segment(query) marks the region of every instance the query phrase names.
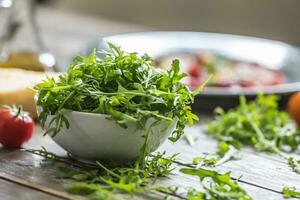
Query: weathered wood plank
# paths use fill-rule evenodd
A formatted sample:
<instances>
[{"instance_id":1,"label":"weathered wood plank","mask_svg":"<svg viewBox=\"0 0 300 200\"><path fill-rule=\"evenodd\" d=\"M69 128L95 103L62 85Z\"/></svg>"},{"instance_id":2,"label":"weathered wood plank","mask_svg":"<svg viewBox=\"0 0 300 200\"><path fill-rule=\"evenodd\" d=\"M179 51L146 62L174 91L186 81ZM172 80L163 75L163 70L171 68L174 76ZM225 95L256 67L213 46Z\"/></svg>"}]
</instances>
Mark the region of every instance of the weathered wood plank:
<instances>
[{"instance_id":1,"label":"weathered wood plank","mask_svg":"<svg viewBox=\"0 0 300 200\"><path fill-rule=\"evenodd\" d=\"M67 187L67 183L59 179L58 178L60 174L58 167L62 167L67 165L58 163L46 162L42 162L43 158L39 156L26 152L12 152L11 154L7 154L7 156L0 158L0 171L10 174L29 181L35 183L39 184L55 189L59 191L66 191ZM162 179L157 182L158 185L169 186L178 186L186 188L187 187L201 188L197 177L190 176L182 174L175 170L170 177ZM240 183L243 188L255 199L261 199L258 197L264 197L265 200L272 199L282 199L281 193L280 194L259 188L246 184ZM142 198L149 199L154 199L159 196L150 195L152 196L147 195ZM157 199L161 199L162 195L160 195ZM140 199L137 196L136 199Z\"/></svg>"},{"instance_id":2,"label":"weathered wood plank","mask_svg":"<svg viewBox=\"0 0 300 200\"><path fill-rule=\"evenodd\" d=\"M55 189L61 190L65 190L67 186L57 179L58 173L56 164L43 163L41 157L25 152L17 152L13 151L0 158L0 170L13 175L17 175L36 183L42 184ZM261 171L254 173L251 171L257 168L250 166L252 170L245 170L243 162L246 156L246 163L251 161L251 159L257 159L257 157L265 162L265 159L251 153L243 152L244 155L243 160L229 162L218 168L216 168L223 172L228 171L233 171L233 176L237 178L241 175L243 175L241 180L246 182L241 184L249 191L253 191L252 193L258 197L263 195L270 198L274 196L278 199L282 196L275 192L268 191L268 189L274 190L273 189L275 183L275 189L278 193L281 189L281 186L271 180L274 184L269 184L270 188L264 189L258 188L252 185L262 186L260 184L267 182L270 177L265 174L267 172L259 170ZM181 141L174 145L167 142L160 150L166 149L168 153L177 152L181 152L180 158L185 162L189 162L195 156L199 155L204 152L214 152L216 149L216 142L199 134L199 139L193 147L186 145L185 141ZM38 148L42 145L51 151L62 155L66 153L51 140L47 136L43 137L39 134L36 134L33 140L26 144L26 148ZM166 185L173 185L179 183L184 187L189 186L200 187L197 178L175 173L170 178L164 179L159 183ZM191 129L187 130L194 133L199 131L199 127ZM279 179L288 181L290 179L283 179L281 174L277 174ZM257 176L261 176L258 182L256 180ZM273 162L278 163L275 161L270 161L267 159L268 162ZM232 162L232 166L226 166ZM236 166L236 162L240 163ZM249 174L255 174L251 176Z\"/></svg>"},{"instance_id":3,"label":"weathered wood plank","mask_svg":"<svg viewBox=\"0 0 300 200\"><path fill-rule=\"evenodd\" d=\"M0 179L2 179L8 181L17 185L23 186L29 189L42 192L49 195L64 199L71 200L78 200L82 199L81 196L77 196L73 195L50 188L43 185L37 184L29 181L25 179L19 178L15 176L13 176L3 172L0 172Z\"/></svg>"},{"instance_id":4,"label":"weathered wood plank","mask_svg":"<svg viewBox=\"0 0 300 200\"><path fill-rule=\"evenodd\" d=\"M8 153L10 153L14 150L9 150L1 147L1 143L0 146L0 157L6 155Z\"/></svg>"},{"instance_id":5,"label":"weathered wood plank","mask_svg":"<svg viewBox=\"0 0 300 200\"><path fill-rule=\"evenodd\" d=\"M43 157L27 152L17 151L13 151L10 153L8 153L0 158L0 178L3 173L10 176L14 176L18 179L22 180L26 180L25 185L34 189L38 190L43 191L50 194L60 196L66 199L83 199L82 197L67 195L68 186L73 182L71 181L66 181L59 178L63 175L59 168L71 167L67 164L49 161L45 161ZM149 193L147 194L133 197L128 195L119 194L122 199L129 199L134 200L145 199L152 200L157 199L161 199L166 195L155 193ZM15 178L10 180L11 181L16 182Z\"/></svg>"},{"instance_id":6,"label":"weathered wood plank","mask_svg":"<svg viewBox=\"0 0 300 200\"><path fill-rule=\"evenodd\" d=\"M51 188L58 190L62 190L67 189L66 185L58 179L60 172L58 169L61 166L60 163L44 162L42 157L35 155L30 153L17 151L12 152L0 158L0 171L9 175L26 180L30 183L34 183L39 184L46 186L51 186Z\"/></svg>"},{"instance_id":7,"label":"weathered wood plank","mask_svg":"<svg viewBox=\"0 0 300 200\"><path fill-rule=\"evenodd\" d=\"M241 160L231 161L223 165L215 168L222 172L232 171L233 177L237 178L242 175L241 184L249 193L255 199L260 199L261 196L265 199L282 199L280 192L283 186L299 186L297 179L297 175L291 171L283 160L266 154L262 156L254 152L251 149L241 150L243 156ZM60 175L57 169L61 164L55 164L47 162L42 162L43 158L26 152L10 151L5 151L5 154L0 155L0 171L23 178L32 182L44 185L51 188L66 191L66 185L60 180L56 178ZM168 142L163 145L160 150L166 150L169 154L177 152L180 152L180 159L184 162L190 162L193 157L200 155L204 152L212 152L216 151L217 141L205 136L201 132L201 127L198 126L187 130L188 133L196 134L199 138L193 147L187 145L185 141L180 141L174 145ZM199 187L199 183L197 177L192 177L176 173L165 179L160 180L157 184L170 185L178 184L183 187L191 186L195 187ZM24 147L37 149L44 145L50 151L61 155L67 154L60 148L48 137L42 137L41 134L36 134L34 138Z\"/></svg>"},{"instance_id":8,"label":"weathered wood plank","mask_svg":"<svg viewBox=\"0 0 300 200\"><path fill-rule=\"evenodd\" d=\"M40 149L42 146L54 153L61 156L66 155L66 151L64 150L60 147L47 135L43 136L44 131L42 130L40 126L36 126L36 131L32 139L27 143L23 146L23 148L28 149Z\"/></svg>"},{"instance_id":9,"label":"weathered wood plank","mask_svg":"<svg viewBox=\"0 0 300 200\"><path fill-rule=\"evenodd\" d=\"M247 151L241 150L242 159L228 162L215 168L219 171L222 172L232 171L232 176L236 178L241 176L241 181L264 188L275 191L280 192L284 186L294 186L300 188L299 175L295 173L288 167L287 163L284 159L274 156L263 154L265 156L260 156L261 154L249 149L245 150ZM165 143L161 149L166 150L170 153L180 152L179 158L184 162L191 162L193 157L201 155L205 152L209 153L216 152L217 148L217 142L201 133L201 127L195 127L187 130L189 132L195 134L199 137L194 146L187 146L185 141L180 141L174 145L169 143ZM277 159L272 159L274 157Z\"/></svg>"},{"instance_id":10,"label":"weathered wood plank","mask_svg":"<svg viewBox=\"0 0 300 200\"><path fill-rule=\"evenodd\" d=\"M199 183L199 179L196 177L183 174L177 171L182 167L178 166L177 170L176 170L167 178L162 179L158 180L157 184L159 185L170 186L180 186L178 187L183 188L192 187L198 189L199 191L203 190ZM242 188L246 190L249 195L250 196L255 200L283 200L284 198L281 193L271 191L254 186L246 183L242 183L240 182L239 184ZM290 199L293 200L293 198Z\"/></svg>"},{"instance_id":11,"label":"weathered wood plank","mask_svg":"<svg viewBox=\"0 0 300 200\"><path fill-rule=\"evenodd\" d=\"M2 179L0 179L0 199L3 200L43 200L61 200L61 198L60 198L46 194L42 192L33 190L29 188L16 184L10 182Z\"/></svg>"}]
</instances>

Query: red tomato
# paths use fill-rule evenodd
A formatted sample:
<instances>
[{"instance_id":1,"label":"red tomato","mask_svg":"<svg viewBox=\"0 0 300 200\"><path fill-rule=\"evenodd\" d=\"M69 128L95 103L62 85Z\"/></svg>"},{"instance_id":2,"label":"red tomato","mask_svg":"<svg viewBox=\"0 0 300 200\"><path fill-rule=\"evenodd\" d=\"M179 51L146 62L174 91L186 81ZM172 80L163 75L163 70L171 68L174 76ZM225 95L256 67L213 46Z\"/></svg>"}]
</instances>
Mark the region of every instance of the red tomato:
<instances>
[{"instance_id":1,"label":"red tomato","mask_svg":"<svg viewBox=\"0 0 300 200\"><path fill-rule=\"evenodd\" d=\"M296 92L298 93L293 94L289 100L288 103L288 111L291 117L296 121L299 126L300 126L300 92Z\"/></svg>"},{"instance_id":2,"label":"red tomato","mask_svg":"<svg viewBox=\"0 0 300 200\"><path fill-rule=\"evenodd\" d=\"M4 107L0 109L0 142L4 147L9 148L20 148L23 143L27 141L32 137L35 127L34 121L32 119L28 114L27 112L22 111L21 107L14 106L12 107Z\"/></svg>"}]
</instances>

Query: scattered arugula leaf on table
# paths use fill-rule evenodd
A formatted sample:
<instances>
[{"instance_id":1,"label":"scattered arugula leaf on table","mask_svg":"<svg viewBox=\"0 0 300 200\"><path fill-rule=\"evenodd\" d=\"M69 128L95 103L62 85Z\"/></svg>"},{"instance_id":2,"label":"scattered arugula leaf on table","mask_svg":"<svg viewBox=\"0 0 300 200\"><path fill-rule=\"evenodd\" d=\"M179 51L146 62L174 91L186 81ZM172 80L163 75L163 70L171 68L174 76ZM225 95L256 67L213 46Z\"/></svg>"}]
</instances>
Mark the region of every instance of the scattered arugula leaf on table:
<instances>
[{"instance_id":1,"label":"scattered arugula leaf on table","mask_svg":"<svg viewBox=\"0 0 300 200\"><path fill-rule=\"evenodd\" d=\"M201 156L194 157L191 164L197 168L202 167L213 167L221 165L230 160L234 159L238 159L239 157L238 151L235 147L224 142L220 142L218 145L218 150L216 154L217 155L208 155L200 157Z\"/></svg>"},{"instance_id":2,"label":"scattered arugula leaf on table","mask_svg":"<svg viewBox=\"0 0 300 200\"><path fill-rule=\"evenodd\" d=\"M292 197L296 198L300 198L300 192L295 190L297 189L293 187L284 187L282 191L282 195L283 194L285 198L290 198Z\"/></svg>"},{"instance_id":3,"label":"scattered arugula leaf on table","mask_svg":"<svg viewBox=\"0 0 300 200\"><path fill-rule=\"evenodd\" d=\"M121 195L115 194L106 188L98 184L76 183L78 184L71 185L73 186L69 189L69 193L74 194L86 196L90 199L95 200L120 200L124 199Z\"/></svg>"},{"instance_id":4,"label":"scattered arugula leaf on table","mask_svg":"<svg viewBox=\"0 0 300 200\"><path fill-rule=\"evenodd\" d=\"M250 200L252 199L236 182L231 180L231 176L230 173L220 174L213 170L204 169L202 168L198 169L182 168L180 171L185 174L199 177L200 182L203 187L205 191L203 192L192 192L188 193L188 200L212 200L216 199L221 200Z\"/></svg>"},{"instance_id":5,"label":"scattered arugula leaf on table","mask_svg":"<svg viewBox=\"0 0 300 200\"><path fill-rule=\"evenodd\" d=\"M178 154L174 154L168 157L165 152L159 153L161 152L152 153L145 158L145 165L143 168L138 161L133 164L125 166L107 166L97 161L95 164L88 164L73 160L68 157L63 157L47 151L44 147L40 150L24 149L25 151L42 156L48 160L66 163L71 167L65 168L61 168L63 174L61 178L75 181L75 184L71 184L69 192L73 194L85 195L91 199L117 199L119 193L137 194L147 192L151 192L155 191L163 193L167 195L169 194L176 195L174 190L168 187L153 185L159 177L166 177L175 169L174 165Z\"/></svg>"},{"instance_id":6,"label":"scattered arugula leaf on table","mask_svg":"<svg viewBox=\"0 0 300 200\"><path fill-rule=\"evenodd\" d=\"M240 105L234 109L229 110L226 114L222 109L218 109L216 120L210 123L207 128L207 133L220 141L225 142L239 148L245 145L247 146L251 146L257 151L262 152L268 152L277 154L288 160L289 164L295 172L299 173L298 166L299 162L286 154L296 151L300 142L300 132L287 113L279 110L278 105L278 97L273 95L267 96L260 93L256 99L248 104L244 96L240 96Z\"/></svg>"},{"instance_id":7,"label":"scattered arugula leaf on table","mask_svg":"<svg viewBox=\"0 0 300 200\"><path fill-rule=\"evenodd\" d=\"M71 169L65 169L65 175L69 174L69 176L65 176L64 178L72 179L79 182L75 184L70 187L70 192L74 194L88 195L88 197L98 195L105 195L114 196L118 193L138 194L150 192L160 192L166 195L170 195L177 196L176 191L168 187L160 185L153 185L159 177L163 177L167 176L175 169L173 165L176 158L176 154L170 156L166 156L165 153L157 153L149 155L147 158L145 168L141 168L138 161L133 166L113 167L107 167L98 162L97 163L99 169L88 172L79 170Z\"/></svg>"},{"instance_id":8,"label":"scattered arugula leaf on table","mask_svg":"<svg viewBox=\"0 0 300 200\"><path fill-rule=\"evenodd\" d=\"M289 156L288 158L288 162L289 166L293 169L293 171L299 174L300 174L300 160L297 160L293 157Z\"/></svg>"},{"instance_id":9,"label":"scattered arugula leaf on table","mask_svg":"<svg viewBox=\"0 0 300 200\"><path fill-rule=\"evenodd\" d=\"M215 165L216 166L217 166L221 165L230 160L235 160L240 159L240 155L238 150L232 145L228 145L227 143L223 142L219 142L218 149L219 149L217 153L219 156L219 158Z\"/></svg>"},{"instance_id":10,"label":"scattered arugula leaf on table","mask_svg":"<svg viewBox=\"0 0 300 200\"><path fill-rule=\"evenodd\" d=\"M195 167L195 168L204 167L211 167L215 166L216 162L217 164L218 159L217 157L205 156L199 157L201 156L196 156L198 157L194 157L192 161L192 165L196 166Z\"/></svg>"}]
</instances>

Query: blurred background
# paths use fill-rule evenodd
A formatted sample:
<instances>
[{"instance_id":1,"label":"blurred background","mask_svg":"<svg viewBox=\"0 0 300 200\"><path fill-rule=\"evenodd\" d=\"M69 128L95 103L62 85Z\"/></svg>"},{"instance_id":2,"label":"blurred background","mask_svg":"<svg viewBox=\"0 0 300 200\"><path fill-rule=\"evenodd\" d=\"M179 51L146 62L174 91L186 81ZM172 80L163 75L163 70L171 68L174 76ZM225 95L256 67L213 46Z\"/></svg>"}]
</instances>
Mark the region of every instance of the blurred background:
<instances>
[{"instance_id":1,"label":"blurred background","mask_svg":"<svg viewBox=\"0 0 300 200\"><path fill-rule=\"evenodd\" d=\"M300 46L300 0L228 0L224 1L214 0L95 0L0 0L0 69L23 69L33 71L49 71L46 73L53 73L53 71L64 71L74 55L83 50L96 46L100 38L116 34L135 32L154 31L187 31L221 33L250 36L280 41L291 45L295 47ZM20 71L0 71L0 104L18 103L29 102L31 106L24 106L29 110L35 110L31 91L29 96L12 93L10 97L7 93L1 96L1 91L11 90L7 85L16 85L15 90L28 85L28 78L36 83L46 74L34 74L34 78L15 76L19 73L23 75L28 72ZM291 55L298 60L289 60L293 67L285 68L288 75L295 75L299 70L298 55ZM13 77L10 84L7 77ZM299 80L297 75L292 81ZM17 101L15 95L18 95Z\"/></svg>"},{"instance_id":2,"label":"blurred background","mask_svg":"<svg viewBox=\"0 0 300 200\"><path fill-rule=\"evenodd\" d=\"M37 23L41 30L43 38L47 47L57 55L57 59L63 66L67 62L65 52L71 53L77 50L85 44L97 37L126 32L157 30L198 31L237 34L266 38L286 42L290 44L300 46L300 11L300 0L229 0L225 1L213 0L155 0L151 1L147 0L87 0L83 1L79 0L37 0ZM4 2L13 0L0 0ZM4 13L3 8L0 13ZM63 46L63 50L59 46Z\"/></svg>"},{"instance_id":3,"label":"blurred background","mask_svg":"<svg viewBox=\"0 0 300 200\"><path fill-rule=\"evenodd\" d=\"M127 23L133 23L161 30L180 30L213 32L237 34L248 35L279 40L300 46L300 20L296 20L300 18L300 0L228 0L224 1L216 0L154 0L150 1L144 0L89 0L85 1L75 0L58 0L56 1L51 1L51 5L57 9L70 11L96 17L103 17Z\"/></svg>"}]
</instances>

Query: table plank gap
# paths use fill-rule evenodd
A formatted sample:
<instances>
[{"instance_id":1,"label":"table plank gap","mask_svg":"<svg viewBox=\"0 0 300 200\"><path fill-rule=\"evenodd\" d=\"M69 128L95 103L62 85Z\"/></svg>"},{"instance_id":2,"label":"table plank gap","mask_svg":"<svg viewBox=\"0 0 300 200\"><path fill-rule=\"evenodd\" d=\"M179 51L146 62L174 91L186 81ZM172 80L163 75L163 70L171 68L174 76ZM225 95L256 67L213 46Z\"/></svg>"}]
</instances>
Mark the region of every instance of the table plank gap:
<instances>
[{"instance_id":1,"label":"table plank gap","mask_svg":"<svg viewBox=\"0 0 300 200\"><path fill-rule=\"evenodd\" d=\"M220 166L215 167L216 170L223 173L230 171L232 172L232 177L236 179L242 176L240 180L246 183L274 191L280 193L283 187L288 186L293 186L300 189L300 182L298 181L299 175L292 171L288 165L286 160L280 158L276 158L281 161L279 162L276 160L270 159L265 156L261 156L261 153L256 152L247 147L247 150L241 149L240 152L243 157L239 160L232 160ZM186 129L189 134L197 135L198 139L193 146L187 145L187 142L183 140L179 141L175 144L167 142L160 148L160 151L165 151L169 154L177 153L180 152L179 156L180 162L187 163L191 163L193 158L197 156L203 156L204 151L211 154L217 151L217 141L205 135L201 130L202 126L196 125L195 127ZM249 151L253 151L250 154Z\"/></svg>"},{"instance_id":2,"label":"table plank gap","mask_svg":"<svg viewBox=\"0 0 300 200\"><path fill-rule=\"evenodd\" d=\"M26 200L39 200L43 199L52 200L60 200L63 198L61 198L47 194L46 193L35 190L30 189L32 188L25 187L21 185L17 184L14 183L0 178L0 199L5 200L21 200L19 199Z\"/></svg>"},{"instance_id":3,"label":"table plank gap","mask_svg":"<svg viewBox=\"0 0 300 200\"><path fill-rule=\"evenodd\" d=\"M6 173L0 172L0 179L2 179L19 185L35 190L57 197L62 199L73 200L78 200L83 199L79 196L77 196L71 195L65 192L58 191L40 184L38 184L28 181L24 179L19 178Z\"/></svg>"}]
</instances>

